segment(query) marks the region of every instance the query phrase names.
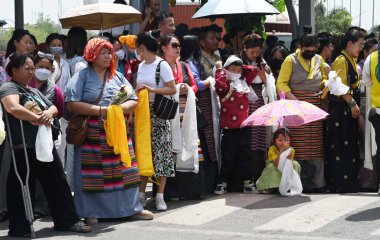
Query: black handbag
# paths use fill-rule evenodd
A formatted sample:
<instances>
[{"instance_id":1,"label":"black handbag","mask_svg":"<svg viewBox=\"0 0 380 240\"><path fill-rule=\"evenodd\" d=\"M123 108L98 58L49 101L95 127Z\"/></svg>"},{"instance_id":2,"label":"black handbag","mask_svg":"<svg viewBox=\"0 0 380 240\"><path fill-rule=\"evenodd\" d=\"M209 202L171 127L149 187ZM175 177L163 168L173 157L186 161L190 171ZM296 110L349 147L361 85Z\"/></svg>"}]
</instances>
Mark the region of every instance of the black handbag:
<instances>
[{"instance_id":1,"label":"black handbag","mask_svg":"<svg viewBox=\"0 0 380 240\"><path fill-rule=\"evenodd\" d=\"M172 98L164 97L166 96L160 94L156 94L155 97L153 108L153 112L158 118L166 120L170 120L174 118L177 112L178 106L178 102L176 101L171 97ZM160 79L160 65L163 60L158 63L156 70L155 77L155 78L157 86L158 86Z\"/></svg>"}]
</instances>

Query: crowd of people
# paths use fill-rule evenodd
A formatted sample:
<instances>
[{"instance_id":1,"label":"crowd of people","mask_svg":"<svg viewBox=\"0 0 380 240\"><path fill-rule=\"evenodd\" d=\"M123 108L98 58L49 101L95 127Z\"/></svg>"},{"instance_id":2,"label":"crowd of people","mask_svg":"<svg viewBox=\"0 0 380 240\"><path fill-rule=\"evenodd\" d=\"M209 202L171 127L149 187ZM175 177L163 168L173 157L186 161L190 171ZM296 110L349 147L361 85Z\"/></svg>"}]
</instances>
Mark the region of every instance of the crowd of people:
<instances>
[{"instance_id":1,"label":"crowd of people","mask_svg":"<svg viewBox=\"0 0 380 240\"><path fill-rule=\"evenodd\" d=\"M150 0L144 13L140 34L113 36L107 33L87 39L87 32L79 27L72 27L66 35L51 32L44 43L38 43L29 31L17 28L13 33L0 68L0 96L7 139L1 144L0 207L0 220L9 219L9 236L29 236L30 232L24 209L21 186L15 173L15 167L23 179L26 175L26 159L30 168L30 188L35 215L52 215L55 230L69 230L85 233L100 219L120 218L140 220L153 220L153 213L144 209L147 205L146 187L149 180L154 183L155 208L159 211L167 210L166 200L202 199L208 194L224 195L229 191L241 191L245 193L277 193L281 180L281 155L286 152L292 166L301 179L304 192L315 193L354 193L363 188L378 190L378 179L372 179L373 185L363 187L362 168L372 164L372 154L377 172L380 178L379 149L373 155L366 147L372 133L380 145L380 100L378 40L359 27L351 27L340 37L325 32L315 35L307 26L301 39L293 39L290 50L273 34L265 38L254 32L235 32L221 38L222 28L215 25L189 29L185 24L175 25L175 16L168 11L159 11L159 0ZM329 112L329 118L300 126L287 128L276 123L269 127L255 126L241 127L243 121L259 108L277 100L282 92L286 99L306 101ZM73 143L66 131L78 116L85 116L85 134L79 143ZM326 92L325 83L334 71L348 90L339 96ZM47 143L54 142L50 161L40 160L41 149L39 137L46 125L49 133ZM174 117L163 117L157 106L157 101L168 101L177 106ZM12 162L11 147L16 161ZM365 163L368 154L371 161Z\"/></svg>"}]
</instances>

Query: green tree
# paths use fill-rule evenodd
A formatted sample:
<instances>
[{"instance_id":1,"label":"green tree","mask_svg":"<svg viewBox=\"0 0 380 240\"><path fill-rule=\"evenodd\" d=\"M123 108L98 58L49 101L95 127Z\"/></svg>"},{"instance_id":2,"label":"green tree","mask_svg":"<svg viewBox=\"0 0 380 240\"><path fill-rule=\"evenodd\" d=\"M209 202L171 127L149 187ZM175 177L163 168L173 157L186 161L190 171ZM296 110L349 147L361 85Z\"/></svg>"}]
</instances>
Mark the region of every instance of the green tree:
<instances>
[{"instance_id":1,"label":"green tree","mask_svg":"<svg viewBox=\"0 0 380 240\"><path fill-rule=\"evenodd\" d=\"M60 33L62 29L59 25L55 23L52 19L48 18L44 18L40 14L39 18L36 23L32 24L26 23L28 24L25 24L24 28L30 31L36 38L38 43L45 42L46 37L51 33L57 32ZM11 28L6 31L2 32L0 32L0 50L6 50L6 46L8 42L11 37L14 30L14 28Z\"/></svg>"},{"instance_id":2,"label":"green tree","mask_svg":"<svg viewBox=\"0 0 380 240\"><path fill-rule=\"evenodd\" d=\"M332 34L339 34L343 33L351 26L352 18L351 14L344 8L336 8L329 12L328 13L322 1L317 1L315 8L315 27L316 33L323 32L328 32Z\"/></svg>"}]
</instances>

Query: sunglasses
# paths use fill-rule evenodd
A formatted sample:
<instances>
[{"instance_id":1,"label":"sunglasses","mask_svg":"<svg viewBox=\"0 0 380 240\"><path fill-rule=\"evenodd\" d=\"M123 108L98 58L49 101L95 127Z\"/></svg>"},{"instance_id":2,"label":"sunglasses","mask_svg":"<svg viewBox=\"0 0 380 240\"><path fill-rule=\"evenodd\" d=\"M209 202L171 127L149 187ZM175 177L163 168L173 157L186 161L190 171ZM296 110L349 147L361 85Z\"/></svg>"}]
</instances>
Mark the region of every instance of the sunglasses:
<instances>
[{"instance_id":1,"label":"sunglasses","mask_svg":"<svg viewBox=\"0 0 380 240\"><path fill-rule=\"evenodd\" d=\"M47 58L51 60L54 60L54 55L48 53L44 53L39 51L37 54L39 57L43 58Z\"/></svg>"},{"instance_id":2,"label":"sunglasses","mask_svg":"<svg viewBox=\"0 0 380 240\"><path fill-rule=\"evenodd\" d=\"M173 48L181 48L181 45L178 43L172 43L171 46Z\"/></svg>"}]
</instances>

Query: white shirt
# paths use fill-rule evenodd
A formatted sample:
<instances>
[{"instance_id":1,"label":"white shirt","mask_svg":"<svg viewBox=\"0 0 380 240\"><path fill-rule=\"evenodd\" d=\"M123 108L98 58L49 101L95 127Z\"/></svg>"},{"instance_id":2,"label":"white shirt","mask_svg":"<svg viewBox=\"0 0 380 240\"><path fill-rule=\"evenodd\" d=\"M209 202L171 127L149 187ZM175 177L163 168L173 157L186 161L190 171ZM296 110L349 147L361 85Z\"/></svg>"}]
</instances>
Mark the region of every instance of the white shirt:
<instances>
[{"instance_id":1,"label":"white shirt","mask_svg":"<svg viewBox=\"0 0 380 240\"><path fill-rule=\"evenodd\" d=\"M136 82L141 85L142 84L155 88L160 88L164 87L166 82L174 81L174 77L170 65L165 61L161 62L160 69L160 80L158 86L157 86L155 78L156 69L158 64L162 59L160 57L156 57L155 61L149 64L146 64L144 60L139 66L137 74L137 78ZM150 93L150 102L154 102L155 95L154 93Z\"/></svg>"},{"instance_id":2,"label":"white shirt","mask_svg":"<svg viewBox=\"0 0 380 240\"><path fill-rule=\"evenodd\" d=\"M58 62L54 60L54 64L55 70L53 74L53 77L54 81L62 91L63 93L65 92L65 88L70 78L70 68L67 62L67 61L62 58L60 58L60 62L58 66Z\"/></svg>"}]
</instances>

